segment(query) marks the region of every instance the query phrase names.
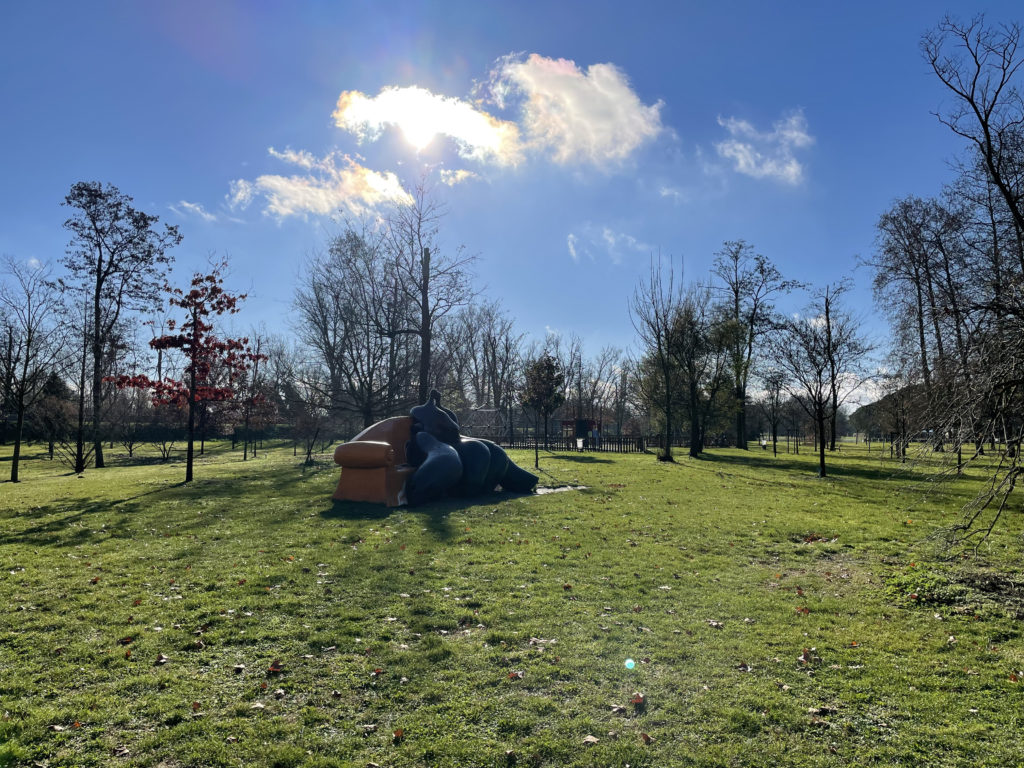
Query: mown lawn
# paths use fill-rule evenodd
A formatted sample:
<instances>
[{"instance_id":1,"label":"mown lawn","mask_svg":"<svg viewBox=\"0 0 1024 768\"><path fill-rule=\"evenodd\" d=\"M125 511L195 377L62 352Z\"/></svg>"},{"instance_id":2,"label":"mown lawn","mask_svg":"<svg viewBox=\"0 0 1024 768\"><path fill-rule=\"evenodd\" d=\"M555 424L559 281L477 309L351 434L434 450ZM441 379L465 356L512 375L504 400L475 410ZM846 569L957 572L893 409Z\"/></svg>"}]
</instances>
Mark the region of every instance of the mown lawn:
<instances>
[{"instance_id":1,"label":"mown lawn","mask_svg":"<svg viewBox=\"0 0 1024 768\"><path fill-rule=\"evenodd\" d=\"M666 465L649 456L558 454L542 456L543 483L585 485L585 490L395 510L329 501L337 476L326 457L308 469L284 446L247 462L218 444L197 465L197 482L183 487L181 463L116 464L77 478L29 449L20 484L0 484L0 765L133 766L670 766L1023 765L1020 716L1024 713L1020 515L1016 508L979 554L941 562L928 536L955 519L960 502L981 483L977 476L935 489L927 462L907 469L849 446L831 460L834 477L818 481L810 457L714 449L705 458ZM0 448L0 471L9 466L10 447ZM524 452L513 457L528 468L534 457Z\"/></svg>"}]
</instances>

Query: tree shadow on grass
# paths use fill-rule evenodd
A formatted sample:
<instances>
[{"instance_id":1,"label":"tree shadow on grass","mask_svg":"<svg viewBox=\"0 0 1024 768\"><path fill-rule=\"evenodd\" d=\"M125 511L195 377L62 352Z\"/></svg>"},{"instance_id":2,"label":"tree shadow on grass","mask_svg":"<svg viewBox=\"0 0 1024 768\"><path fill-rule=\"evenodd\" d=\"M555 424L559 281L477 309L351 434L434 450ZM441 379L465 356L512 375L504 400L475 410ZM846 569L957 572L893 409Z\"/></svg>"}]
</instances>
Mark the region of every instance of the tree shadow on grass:
<instances>
[{"instance_id":1,"label":"tree shadow on grass","mask_svg":"<svg viewBox=\"0 0 1024 768\"><path fill-rule=\"evenodd\" d=\"M706 462L710 465L719 465L723 468L727 467L781 470L808 478L817 478L817 458L815 453L813 462L803 459L787 458L782 455L776 456L755 454L745 455L722 454L711 452L701 453L699 461ZM912 474L898 468L875 466L852 466L846 461L839 463L838 459L846 457L836 457L837 461L830 461L827 453L826 460L826 478L856 477L876 481L890 480L901 476L908 477Z\"/></svg>"},{"instance_id":2,"label":"tree shadow on grass","mask_svg":"<svg viewBox=\"0 0 1024 768\"><path fill-rule=\"evenodd\" d=\"M826 454L826 478L817 477L817 454L780 454L776 457L768 453L750 453L746 455L706 452L687 465L701 471L725 473L764 485L795 487L795 483L810 482L841 483L845 479L860 481L844 485L846 492L855 497L868 500L877 498L877 494L893 489L893 483L910 488L931 484L935 477L913 464L887 463L882 465L877 456ZM958 481L972 484L985 482L983 477L958 477ZM782 475L781 479L772 479L762 470L774 470ZM756 474L743 473L744 468Z\"/></svg>"},{"instance_id":3,"label":"tree shadow on grass","mask_svg":"<svg viewBox=\"0 0 1024 768\"><path fill-rule=\"evenodd\" d=\"M11 520L40 520L40 522L12 532L6 532L0 536L0 545L17 544L33 546L49 546L72 547L84 544L95 544L108 539L117 538L131 539L128 524L131 513L137 509L137 505L131 503L160 492L164 489L157 489L116 501L102 500L89 502L84 500L31 508L10 516ZM90 516L111 512L114 507L120 507L116 520L104 520L97 530L88 525Z\"/></svg>"},{"instance_id":4,"label":"tree shadow on grass","mask_svg":"<svg viewBox=\"0 0 1024 768\"><path fill-rule=\"evenodd\" d=\"M592 464L601 463L610 464L615 462L612 459L600 458L592 454L553 454L545 457L548 460L558 460L579 463Z\"/></svg>"},{"instance_id":5,"label":"tree shadow on grass","mask_svg":"<svg viewBox=\"0 0 1024 768\"><path fill-rule=\"evenodd\" d=\"M421 518L428 530L441 540L448 540L453 536L448 519L450 513L465 506L465 501L460 499L448 499L419 507L388 507L382 504L366 502L342 501L335 500L330 508L320 512L321 517L328 520L345 520L376 521L388 519L395 511L409 512Z\"/></svg>"}]
</instances>

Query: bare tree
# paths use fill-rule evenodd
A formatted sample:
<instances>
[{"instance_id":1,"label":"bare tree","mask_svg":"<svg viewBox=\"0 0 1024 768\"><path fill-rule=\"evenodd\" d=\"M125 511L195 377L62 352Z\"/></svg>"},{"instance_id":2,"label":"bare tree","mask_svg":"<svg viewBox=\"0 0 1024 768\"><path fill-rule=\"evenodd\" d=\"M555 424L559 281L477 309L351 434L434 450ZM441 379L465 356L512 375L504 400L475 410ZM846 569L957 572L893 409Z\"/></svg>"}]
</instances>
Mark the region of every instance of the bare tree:
<instances>
[{"instance_id":1,"label":"bare tree","mask_svg":"<svg viewBox=\"0 0 1024 768\"><path fill-rule=\"evenodd\" d=\"M622 350L613 346L605 346L595 356L585 359L583 369L583 387L586 410L592 420L600 421L613 400L615 382L622 358Z\"/></svg>"},{"instance_id":2,"label":"bare tree","mask_svg":"<svg viewBox=\"0 0 1024 768\"><path fill-rule=\"evenodd\" d=\"M58 319L63 308L59 292L51 279L49 267L24 265L9 257L3 260L4 281L0 286L0 328L4 328L6 337L11 341L11 403L16 415L10 482L19 482L19 465L26 414L44 393L44 386L52 373L62 367L65 356L62 325Z\"/></svg>"},{"instance_id":3,"label":"bare tree","mask_svg":"<svg viewBox=\"0 0 1024 768\"><path fill-rule=\"evenodd\" d=\"M803 315L778 321L782 332L775 338L773 359L785 373L787 391L813 421L819 453L819 477L826 477L825 453L829 435L828 429L839 407L865 380L860 370L871 347L861 337L856 319L843 309L838 298L843 292L843 287L831 285L815 292Z\"/></svg>"},{"instance_id":4,"label":"bare tree","mask_svg":"<svg viewBox=\"0 0 1024 768\"><path fill-rule=\"evenodd\" d=\"M705 429L721 382L725 355L719 354L723 349L712 313L710 288L702 285L691 285L684 294L673 319L673 329L669 353L683 389L690 428L689 455L696 458L703 452Z\"/></svg>"},{"instance_id":5,"label":"bare tree","mask_svg":"<svg viewBox=\"0 0 1024 768\"><path fill-rule=\"evenodd\" d=\"M773 310L771 299L775 294L786 293L799 286L798 282L783 279L781 272L766 258L743 240L725 242L722 249L716 253L712 271L722 282L716 289L722 298L722 310L727 322L733 326L727 336L729 340L729 359L735 415L735 439L737 448L747 449L746 410L747 387L758 340L770 329Z\"/></svg>"},{"instance_id":6,"label":"bare tree","mask_svg":"<svg viewBox=\"0 0 1024 768\"><path fill-rule=\"evenodd\" d=\"M384 234L367 226L359 230L350 227L333 240L327 253L314 256L307 261L293 300L297 312L296 333L311 353L310 360L323 368L323 374L309 379L308 384L325 387L317 399L328 404L335 417L347 412L355 412L367 426L409 404L408 382L414 359L405 330L410 322L410 308L399 271L384 243Z\"/></svg>"},{"instance_id":7,"label":"bare tree","mask_svg":"<svg viewBox=\"0 0 1024 768\"><path fill-rule=\"evenodd\" d=\"M122 193L113 185L94 182L79 182L73 185L63 204L74 211L63 225L72 235L63 264L77 282L77 288L89 301L90 330L92 419L92 439L96 468L103 468L102 427L103 361L117 324L126 310L151 308L162 301L161 295L167 268L172 259L167 251L181 242L181 236L176 226L165 225L163 230L157 229L158 217L134 209L131 197Z\"/></svg>"},{"instance_id":8,"label":"bare tree","mask_svg":"<svg viewBox=\"0 0 1024 768\"><path fill-rule=\"evenodd\" d=\"M652 257L648 279L637 286L629 303L630 316L641 346L641 356L652 369L655 375L652 379L642 375L643 360L639 366L636 380L643 391L644 398L649 405L661 411L665 425L665 445L658 457L660 461L673 461L671 445L674 433L674 421L673 404L676 397L676 378L672 356L677 327L676 319L682 300L681 286L676 283L671 261L666 271L659 256L656 262Z\"/></svg>"},{"instance_id":9,"label":"bare tree","mask_svg":"<svg viewBox=\"0 0 1024 768\"><path fill-rule=\"evenodd\" d=\"M514 436L513 412L523 372L522 355L523 334L516 332L513 320L495 302L485 306L482 318L482 335L481 344L484 363L483 367L489 393L489 402L500 412L504 412L510 441Z\"/></svg>"},{"instance_id":10,"label":"bare tree","mask_svg":"<svg viewBox=\"0 0 1024 768\"><path fill-rule=\"evenodd\" d=\"M759 372L758 376L761 381L763 389L756 402L769 427L772 443L773 456L777 456L777 450L779 427L783 418L785 374L779 368L768 368Z\"/></svg>"},{"instance_id":11,"label":"bare tree","mask_svg":"<svg viewBox=\"0 0 1024 768\"><path fill-rule=\"evenodd\" d=\"M413 191L411 203L397 205L386 222L386 242L397 273L401 276L400 289L411 308L408 318L410 324L399 332L419 337L420 343L418 389L418 402L426 402L431 388L431 356L435 324L454 309L470 302L474 295L469 272L476 257L464 254L460 248L452 254L445 253L439 244L440 224L446 210L422 181Z\"/></svg>"},{"instance_id":12,"label":"bare tree","mask_svg":"<svg viewBox=\"0 0 1024 768\"><path fill-rule=\"evenodd\" d=\"M947 15L935 29L922 36L921 47L924 56L941 82L954 96L955 102L946 112L937 114L940 121L976 147L992 182L1002 196L1013 219L1019 237L1024 237L1024 154L1024 97L1015 80L1024 65L1024 58L1018 50L1021 36L1021 26L1017 24L986 25L984 15L978 15L965 24Z\"/></svg>"}]
</instances>

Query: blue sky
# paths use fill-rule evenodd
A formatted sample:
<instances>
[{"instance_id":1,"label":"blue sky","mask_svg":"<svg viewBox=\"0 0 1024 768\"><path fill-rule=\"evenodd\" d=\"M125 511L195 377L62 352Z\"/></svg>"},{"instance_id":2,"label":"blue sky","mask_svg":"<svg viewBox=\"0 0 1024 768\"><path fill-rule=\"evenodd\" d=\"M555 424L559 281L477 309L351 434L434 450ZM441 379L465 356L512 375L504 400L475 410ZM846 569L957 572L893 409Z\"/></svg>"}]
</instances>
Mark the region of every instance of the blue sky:
<instances>
[{"instance_id":1,"label":"blue sky","mask_svg":"<svg viewBox=\"0 0 1024 768\"><path fill-rule=\"evenodd\" d=\"M919 37L948 11L963 18L984 10L991 21L1021 21L1024 13L1018 3L861 2L857 3L348 2L6 3L0 14L0 137L6 150L0 164L0 253L55 262L67 244L61 200L76 180L108 181L134 197L139 207L181 227L185 242L175 251L181 278L204 266L208 253L231 256L234 286L252 295L239 324L263 321L273 330L286 328L299 263L339 230L339 209L371 215L426 174L448 208L441 243L479 255L477 277L534 339L549 331L579 333L589 351L633 340L626 302L656 253L683 259L686 280L702 280L721 241L744 238L776 263L786 276L819 284L853 274L858 286L852 301L870 318L870 275L854 269L857 255L870 255L877 217L899 196L938 194L962 145L932 114L947 98L918 52Z\"/></svg>"}]
</instances>

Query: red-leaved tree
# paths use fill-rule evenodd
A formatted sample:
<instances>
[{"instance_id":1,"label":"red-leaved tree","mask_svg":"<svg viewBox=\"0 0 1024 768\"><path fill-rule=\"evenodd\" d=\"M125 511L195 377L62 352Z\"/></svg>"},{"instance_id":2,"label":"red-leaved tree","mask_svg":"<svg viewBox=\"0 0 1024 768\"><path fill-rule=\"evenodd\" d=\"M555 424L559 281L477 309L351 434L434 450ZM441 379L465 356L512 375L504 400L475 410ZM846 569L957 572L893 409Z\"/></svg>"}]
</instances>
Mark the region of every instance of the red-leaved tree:
<instances>
[{"instance_id":1,"label":"red-leaved tree","mask_svg":"<svg viewBox=\"0 0 1024 768\"><path fill-rule=\"evenodd\" d=\"M154 350L178 350L185 359L182 379L153 380L143 375L113 377L118 387L133 387L152 391L154 406L173 406L188 410L187 433L186 484L193 479L194 442L197 405L203 402L227 401L234 398L237 384L242 382L249 367L264 357L250 350L247 338L236 339L221 338L214 333L213 317L238 312L237 305L246 295L232 295L224 290L222 272L227 264L223 262L214 266L209 274L195 273L188 290L167 286L170 306L183 309L185 317L181 322L169 321L167 326L169 333L152 339L149 343ZM221 371L221 378L215 382L214 371Z\"/></svg>"}]
</instances>

